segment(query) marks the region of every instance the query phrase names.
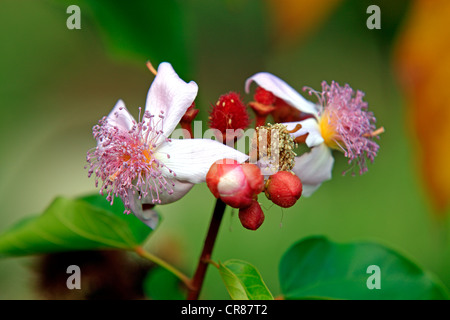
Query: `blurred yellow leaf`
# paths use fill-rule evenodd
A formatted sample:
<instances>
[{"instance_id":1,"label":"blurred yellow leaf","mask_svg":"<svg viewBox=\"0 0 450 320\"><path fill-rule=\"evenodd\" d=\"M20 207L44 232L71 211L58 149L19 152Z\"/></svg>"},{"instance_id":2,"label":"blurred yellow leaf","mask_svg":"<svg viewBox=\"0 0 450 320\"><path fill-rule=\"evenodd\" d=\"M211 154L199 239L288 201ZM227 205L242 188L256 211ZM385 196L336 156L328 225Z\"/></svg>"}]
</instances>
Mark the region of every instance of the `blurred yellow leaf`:
<instances>
[{"instance_id":1,"label":"blurred yellow leaf","mask_svg":"<svg viewBox=\"0 0 450 320\"><path fill-rule=\"evenodd\" d=\"M324 21L329 15L341 0L267 0L269 8L274 25L274 36L276 41L285 43L300 40Z\"/></svg>"},{"instance_id":2,"label":"blurred yellow leaf","mask_svg":"<svg viewBox=\"0 0 450 320\"><path fill-rule=\"evenodd\" d=\"M426 187L437 213L443 217L449 207L450 201L450 93L448 87L450 80L450 0L417 0L412 3L409 15L398 40L395 55L395 61L397 72L406 95L410 125L417 143L417 156Z\"/></svg>"}]
</instances>

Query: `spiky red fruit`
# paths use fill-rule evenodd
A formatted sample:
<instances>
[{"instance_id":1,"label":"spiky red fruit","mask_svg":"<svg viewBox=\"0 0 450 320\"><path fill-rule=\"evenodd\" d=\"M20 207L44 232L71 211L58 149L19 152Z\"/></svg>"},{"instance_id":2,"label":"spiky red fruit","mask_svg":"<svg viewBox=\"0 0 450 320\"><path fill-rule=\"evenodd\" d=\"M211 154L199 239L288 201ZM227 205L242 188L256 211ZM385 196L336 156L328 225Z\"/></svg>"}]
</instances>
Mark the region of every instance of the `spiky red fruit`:
<instances>
[{"instance_id":1,"label":"spiky red fruit","mask_svg":"<svg viewBox=\"0 0 450 320\"><path fill-rule=\"evenodd\" d=\"M264 190L264 179L259 168L255 165L246 163L241 165L237 161L229 159L223 159L214 163L210 168L206 176L206 182L208 187L215 197L220 199L228 205L235 208L244 208L250 206L258 194Z\"/></svg>"},{"instance_id":2,"label":"spiky red fruit","mask_svg":"<svg viewBox=\"0 0 450 320\"><path fill-rule=\"evenodd\" d=\"M256 200L253 200L252 204L248 207L240 209L239 212L239 218L241 223L244 228L251 230L256 230L261 226L264 221L265 217L263 212L259 204Z\"/></svg>"},{"instance_id":3,"label":"spiky red fruit","mask_svg":"<svg viewBox=\"0 0 450 320\"><path fill-rule=\"evenodd\" d=\"M241 135L236 132L246 129L250 122L246 107L238 94L234 92L230 92L219 97L219 99L210 112L209 123L210 128L218 130L222 136L224 142L237 139Z\"/></svg>"},{"instance_id":4,"label":"spiky red fruit","mask_svg":"<svg viewBox=\"0 0 450 320\"><path fill-rule=\"evenodd\" d=\"M265 192L267 198L277 205L284 208L288 208L294 205L301 196L302 192L302 184L300 179L296 175L291 172L285 171L280 171L269 177L266 183L266 187Z\"/></svg>"}]
</instances>

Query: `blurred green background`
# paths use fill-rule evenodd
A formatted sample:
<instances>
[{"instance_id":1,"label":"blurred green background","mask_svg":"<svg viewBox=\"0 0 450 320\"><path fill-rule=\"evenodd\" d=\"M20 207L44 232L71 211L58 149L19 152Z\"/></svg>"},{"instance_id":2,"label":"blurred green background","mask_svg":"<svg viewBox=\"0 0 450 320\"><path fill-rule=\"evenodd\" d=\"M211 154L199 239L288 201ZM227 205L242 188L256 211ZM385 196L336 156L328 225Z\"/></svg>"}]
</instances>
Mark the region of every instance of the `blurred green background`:
<instances>
[{"instance_id":1,"label":"blurred green background","mask_svg":"<svg viewBox=\"0 0 450 320\"><path fill-rule=\"evenodd\" d=\"M366 93L366 100L377 118L377 124L386 128L379 142L381 147L375 162L363 176L340 175L348 165L342 154L337 154L332 180L327 182L310 198L303 198L291 209L281 209L260 196L266 218L261 228L254 232L242 228L236 213L227 209L213 255L213 260L243 259L257 267L274 295L279 295L278 266L281 255L296 241L308 235L323 234L336 241L375 240L397 249L426 269L433 272L450 288L450 249L448 236L448 218L437 219L423 186L416 160L416 148L408 127L405 99L397 83L392 64L392 50L410 6L410 1L330 1L330 11L303 35L295 37L277 29L270 1L248 0L209 1L205 0L171 1L74 1L1 0L0 5L0 95L1 101L0 134L0 233L25 216L41 212L57 195L74 196L96 191L84 168L86 151L96 146L91 131L93 125L111 110L118 99L123 99L129 110L137 116L138 107L143 105L153 77L144 64L148 59L156 66L163 61L169 61L185 81L194 80L200 87L196 102L200 119L206 121L210 106L222 94L232 90L240 92L247 103L253 97L244 93L244 80L258 71L267 71L279 76L299 91L305 85L318 89L322 80L346 83ZM189 274L194 273L215 201L204 184L196 186L183 200L158 208L164 220L148 242L148 250L177 256L181 268ZM34 257L0 260L0 299L35 299L40 297L35 288L36 273L31 271ZM208 271L202 299L227 299L228 295L218 273L212 268ZM368 30L366 9L372 3L381 7L381 30ZM81 10L81 30L68 30L66 7L77 3Z\"/></svg>"}]
</instances>

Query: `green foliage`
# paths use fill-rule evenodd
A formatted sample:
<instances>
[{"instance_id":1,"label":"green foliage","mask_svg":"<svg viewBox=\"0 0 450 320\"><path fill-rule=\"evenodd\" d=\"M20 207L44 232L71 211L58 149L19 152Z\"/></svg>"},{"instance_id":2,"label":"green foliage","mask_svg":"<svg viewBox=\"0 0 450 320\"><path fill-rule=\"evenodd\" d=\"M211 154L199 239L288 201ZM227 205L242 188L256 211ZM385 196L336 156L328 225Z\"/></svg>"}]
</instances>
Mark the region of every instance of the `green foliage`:
<instances>
[{"instance_id":1,"label":"green foliage","mask_svg":"<svg viewBox=\"0 0 450 320\"><path fill-rule=\"evenodd\" d=\"M295 244L285 253L280 262L279 276L281 288L286 299L324 298L331 299L376 299L398 300L449 299L448 291L430 274L422 270L415 264L398 253L379 244L367 242L341 244L335 243L323 237L310 237ZM368 289L368 281L372 274L367 268L373 264L379 267L380 289Z\"/></svg>"},{"instance_id":2,"label":"green foliage","mask_svg":"<svg viewBox=\"0 0 450 320\"><path fill-rule=\"evenodd\" d=\"M119 218L126 224L126 228L130 230L137 243L143 243L149 235L152 230L149 230L149 227L144 224L137 218L132 214L124 214L125 207L120 199L116 198L112 205L107 200L106 202L105 197L97 193L95 194L89 195L78 198L98 208L100 208L112 213ZM160 219L161 222L161 216Z\"/></svg>"},{"instance_id":3,"label":"green foliage","mask_svg":"<svg viewBox=\"0 0 450 320\"><path fill-rule=\"evenodd\" d=\"M0 235L0 256L19 256L71 250L85 250L105 248L125 249L130 250L142 243L152 230L132 215L123 215L123 205L118 201L112 207L100 194L76 199L57 197L41 215L25 219Z\"/></svg>"},{"instance_id":4,"label":"green foliage","mask_svg":"<svg viewBox=\"0 0 450 320\"><path fill-rule=\"evenodd\" d=\"M183 290L182 285L180 281L177 277L167 270L161 267L157 267L151 270L150 270L143 282L143 289L146 296L151 299L158 300L184 300L186 294Z\"/></svg>"},{"instance_id":5,"label":"green foliage","mask_svg":"<svg viewBox=\"0 0 450 320\"><path fill-rule=\"evenodd\" d=\"M108 47L109 51L124 57L131 57L144 63L148 60L152 61L156 67L160 62L170 61L181 77L185 76L189 69L187 44L190 25L185 23L185 16L183 12L183 2L174 0L156 1L129 1L83 0L80 5L84 9L88 9L92 15L92 20L98 28L103 39Z\"/></svg>"},{"instance_id":6,"label":"green foliage","mask_svg":"<svg viewBox=\"0 0 450 320\"><path fill-rule=\"evenodd\" d=\"M258 270L252 265L244 261L233 259L219 264L219 271L223 281L230 295L233 300L273 300L273 297L264 282Z\"/></svg>"}]
</instances>

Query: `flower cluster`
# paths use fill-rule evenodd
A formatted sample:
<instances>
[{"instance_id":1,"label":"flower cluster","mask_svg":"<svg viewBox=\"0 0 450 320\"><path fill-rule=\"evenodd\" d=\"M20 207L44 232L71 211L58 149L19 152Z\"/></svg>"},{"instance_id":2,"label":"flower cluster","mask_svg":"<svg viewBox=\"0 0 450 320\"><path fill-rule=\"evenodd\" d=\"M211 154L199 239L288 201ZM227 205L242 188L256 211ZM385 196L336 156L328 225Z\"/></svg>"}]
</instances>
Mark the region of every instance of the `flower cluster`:
<instances>
[{"instance_id":1,"label":"flower cluster","mask_svg":"<svg viewBox=\"0 0 450 320\"><path fill-rule=\"evenodd\" d=\"M205 182L206 176L211 164L225 156L240 162L246 161L248 156L232 148L210 139L169 139L170 135L193 103L198 90L197 84L191 81L187 83L180 79L169 63L161 63L147 96L144 114L136 121L120 99L107 117L102 118L92 130L98 147L88 152L89 176L95 174L97 186L101 180L100 193L107 193L107 199L112 202L115 197L120 197L126 206L126 213L132 212L147 225L154 228L158 222L155 216L147 212L145 204L167 204L182 198L195 184Z\"/></svg>"},{"instance_id":2,"label":"flower cluster","mask_svg":"<svg viewBox=\"0 0 450 320\"><path fill-rule=\"evenodd\" d=\"M339 150L347 157L351 170L358 166L360 175L367 171L367 162L373 162L380 146L374 141L384 128L376 129L374 115L367 110L368 104L363 101L364 94L360 91L354 91L349 85L341 86L337 82L323 83L321 92L306 88L310 95L314 94L318 100L317 105L305 99L284 81L269 73L258 73L247 79L244 90L249 94L251 82L257 85L252 101L247 104L255 113L255 124L248 152L237 150L233 145L242 137L250 122L246 106L238 93L232 92L222 95L210 110L209 125L220 141L193 138L191 125L200 110L196 108L194 101L198 88L194 81L187 83L180 79L169 63L161 63L157 70L149 69L156 75L148 93L144 112L140 108L137 122L120 99L108 116L102 118L92 130L98 146L87 153L89 176L95 175L95 184L111 203L120 196L128 213L132 212L153 229L158 221L158 216L151 210L154 205L171 203L183 197L195 184L205 182L214 196L230 206L239 210L239 219L245 228L256 231L264 222L264 215L257 196L262 193L276 205L285 208L292 207L302 195L309 196L325 181L330 179L334 161L332 150ZM170 139L171 134L178 124L184 131L184 139ZM307 145L308 151L299 155L297 148L301 144ZM269 116L273 117L274 123L265 123Z\"/></svg>"},{"instance_id":3,"label":"flower cluster","mask_svg":"<svg viewBox=\"0 0 450 320\"><path fill-rule=\"evenodd\" d=\"M355 92L347 83L344 87L333 81L329 86L326 82L322 82L322 91L318 92L307 88L310 95L315 94L318 98L318 104L314 104L304 98L284 81L268 72L258 73L247 79L244 90L249 94L251 82L255 82L258 86L256 92L263 90L272 94L276 99L264 99L271 104L267 107L273 107L272 114L277 108L275 101L281 100L291 108L296 110L298 118L294 121L287 121L282 123L291 134L296 143L304 143L311 150L295 158L295 164L291 170L301 179L303 186L303 194L308 197L325 181L331 179L334 161L332 150L341 150L348 159L350 166L349 170L353 170L357 164L360 175L367 171L367 160L373 162L377 154L379 147L373 138L379 138L379 134L383 132L383 128L376 129L374 115L367 110L368 104L363 101L364 93L359 90ZM254 96L263 103L260 93ZM274 119L279 118L279 115L274 115Z\"/></svg>"}]
</instances>

